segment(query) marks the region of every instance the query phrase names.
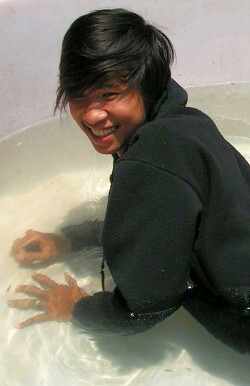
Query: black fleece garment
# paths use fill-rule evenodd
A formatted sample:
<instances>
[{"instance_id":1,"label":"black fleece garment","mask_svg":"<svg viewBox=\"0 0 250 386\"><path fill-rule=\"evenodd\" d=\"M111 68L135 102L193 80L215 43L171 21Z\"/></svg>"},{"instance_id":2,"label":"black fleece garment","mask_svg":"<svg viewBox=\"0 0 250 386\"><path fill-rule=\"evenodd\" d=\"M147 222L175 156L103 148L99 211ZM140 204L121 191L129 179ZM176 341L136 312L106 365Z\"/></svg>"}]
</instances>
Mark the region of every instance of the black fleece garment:
<instances>
[{"instance_id":1,"label":"black fleece garment","mask_svg":"<svg viewBox=\"0 0 250 386\"><path fill-rule=\"evenodd\" d=\"M151 327L179 308L190 294L190 281L207 289L213 298L241 313L250 308L250 167L246 161L222 136L211 119L197 109L186 107L186 92L171 79L166 94L156 107L153 118L138 129L134 134L125 153L114 162L112 181L103 231L103 248L105 260L117 286L114 292L108 293L104 291L78 301L73 311L73 317L83 328L97 331L131 333Z\"/></svg>"}]
</instances>

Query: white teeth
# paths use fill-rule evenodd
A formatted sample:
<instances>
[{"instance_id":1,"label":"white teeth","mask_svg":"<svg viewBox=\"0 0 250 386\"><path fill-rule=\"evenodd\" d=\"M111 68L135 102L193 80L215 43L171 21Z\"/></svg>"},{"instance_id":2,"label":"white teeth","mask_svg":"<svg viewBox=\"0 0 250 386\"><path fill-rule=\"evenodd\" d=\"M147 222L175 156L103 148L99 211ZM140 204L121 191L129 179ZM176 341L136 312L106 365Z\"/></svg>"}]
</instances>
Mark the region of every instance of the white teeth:
<instances>
[{"instance_id":1,"label":"white teeth","mask_svg":"<svg viewBox=\"0 0 250 386\"><path fill-rule=\"evenodd\" d=\"M100 137L102 137L112 133L116 130L116 127L114 127L104 130L99 130L91 129L92 133L97 136Z\"/></svg>"}]
</instances>

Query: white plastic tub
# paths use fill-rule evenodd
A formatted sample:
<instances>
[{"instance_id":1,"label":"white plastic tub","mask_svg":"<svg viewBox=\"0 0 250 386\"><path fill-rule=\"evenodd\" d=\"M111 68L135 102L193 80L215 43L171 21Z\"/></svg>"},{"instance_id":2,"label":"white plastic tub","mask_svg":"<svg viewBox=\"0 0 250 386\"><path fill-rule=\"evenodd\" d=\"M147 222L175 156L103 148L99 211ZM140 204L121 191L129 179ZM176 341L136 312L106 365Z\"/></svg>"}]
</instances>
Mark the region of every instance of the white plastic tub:
<instances>
[{"instance_id":1,"label":"white plastic tub","mask_svg":"<svg viewBox=\"0 0 250 386\"><path fill-rule=\"evenodd\" d=\"M63 225L80 223L85 219L103 219L109 187L109 176L111 169L111 157L97 154L80 131L69 118L56 118L29 127L10 137L0 143L0 155L1 159L0 182L1 190L0 205L1 217L0 221L1 253L0 286L1 290L0 373L1 385L21 386L56 385L65 386L92 385L96 386L155 385L249 385L249 356L241 355L214 338L182 308L156 327L142 334L126 337L94 337L79 332L75 327L67 323L47 322L20 330L13 328L16 323L33 315L34 311L10 309L6 304L6 300L21 297L13 292L17 284L32 283L31 274L34 268L21 267L9 254L13 240L22 236L28 228L49 232L57 231ZM213 117L222 133L250 160L250 83L207 86L189 89L189 105L199 107ZM101 252L97 247L75 253L50 265L44 263L37 265L36 271L47 274L57 281L63 281L63 271L69 271L90 294L101 290L100 272ZM113 283L107 272L107 288L112 288Z\"/></svg>"}]
</instances>

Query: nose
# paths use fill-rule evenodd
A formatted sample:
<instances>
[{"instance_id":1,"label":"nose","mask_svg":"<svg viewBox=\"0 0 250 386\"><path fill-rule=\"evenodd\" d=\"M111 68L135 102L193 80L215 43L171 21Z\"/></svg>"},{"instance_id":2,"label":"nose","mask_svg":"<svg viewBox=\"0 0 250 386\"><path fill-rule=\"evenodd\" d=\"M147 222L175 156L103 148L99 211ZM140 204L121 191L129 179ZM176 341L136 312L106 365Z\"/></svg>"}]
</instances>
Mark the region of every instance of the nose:
<instances>
[{"instance_id":1,"label":"nose","mask_svg":"<svg viewBox=\"0 0 250 386\"><path fill-rule=\"evenodd\" d=\"M82 113L82 119L83 123L86 123L86 125L90 126L98 124L98 123L103 121L106 120L106 119L108 115L107 111L101 106L88 106Z\"/></svg>"}]
</instances>

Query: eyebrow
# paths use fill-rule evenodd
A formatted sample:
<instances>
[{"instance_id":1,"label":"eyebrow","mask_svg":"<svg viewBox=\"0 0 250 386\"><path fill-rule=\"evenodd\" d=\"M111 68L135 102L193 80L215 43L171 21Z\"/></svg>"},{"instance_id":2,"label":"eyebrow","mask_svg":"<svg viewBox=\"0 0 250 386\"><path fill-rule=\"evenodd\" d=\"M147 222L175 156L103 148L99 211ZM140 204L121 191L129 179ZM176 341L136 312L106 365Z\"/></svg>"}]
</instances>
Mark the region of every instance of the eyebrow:
<instances>
[{"instance_id":1,"label":"eyebrow","mask_svg":"<svg viewBox=\"0 0 250 386\"><path fill-rule=\"evenodd\" d=\"M112 83L105 83L99 88L113 88L114 89L118 87L116 84Z\"/></svg>"},{"instance_id":2,"label":"eyebrow","mask_svg":"<svg viewBox=\"0 0 250 386\"><path fill-rule=\"evenodd\" d=\"M114 89L118 89L119 85L118 85L114 83L103 83L103 84L99 86L101 87L94 88L90 90L86 90L84 93L79 96L79 98L83 98L84 97L90 92L95 90L99 90L105 88L110 88L116 90Z\"/></svg>"}]
</instances>

